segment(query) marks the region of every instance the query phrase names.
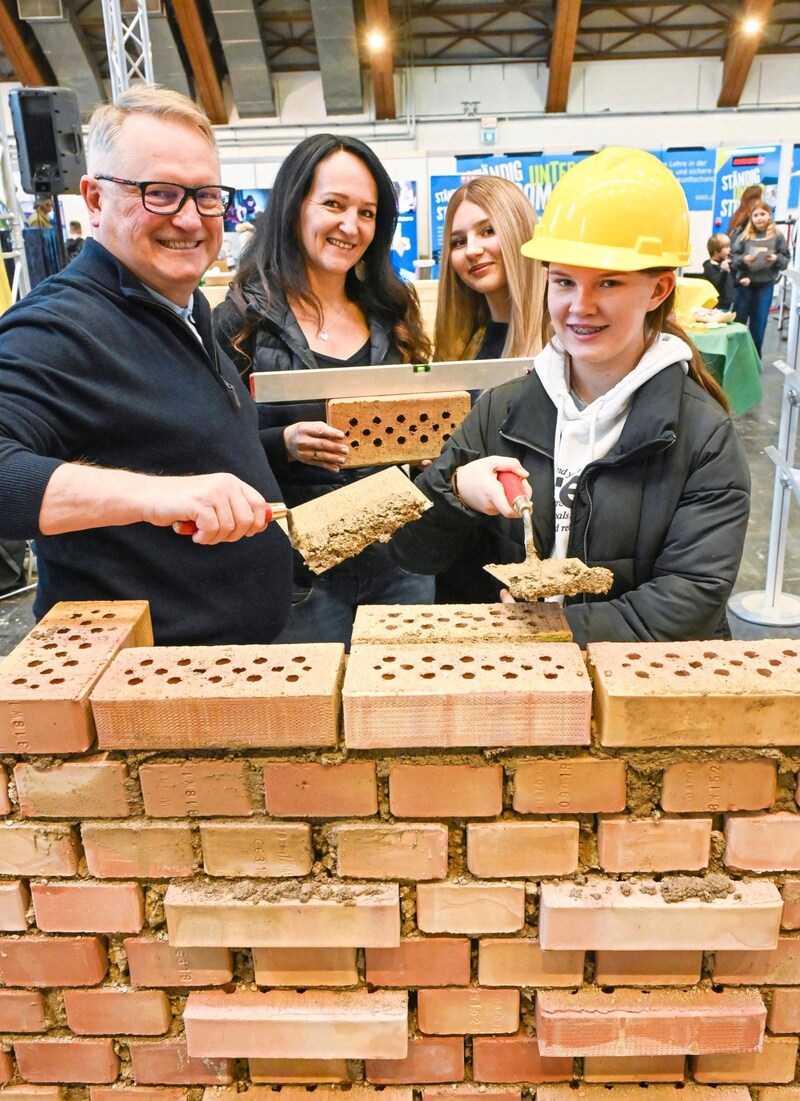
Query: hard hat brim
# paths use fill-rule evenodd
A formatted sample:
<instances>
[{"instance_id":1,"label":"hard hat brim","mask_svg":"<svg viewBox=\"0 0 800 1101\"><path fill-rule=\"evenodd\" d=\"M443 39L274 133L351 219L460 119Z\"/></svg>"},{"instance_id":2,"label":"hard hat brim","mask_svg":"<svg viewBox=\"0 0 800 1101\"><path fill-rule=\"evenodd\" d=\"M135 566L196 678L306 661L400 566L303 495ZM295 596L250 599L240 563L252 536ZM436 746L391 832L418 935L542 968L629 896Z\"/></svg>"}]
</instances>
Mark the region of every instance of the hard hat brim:
<instances>
[{"instance_id":1,"label":"hard hat brim","mask_svg":"<svg viewBox=\"0 0 800 1101\"><path fill-rule=\"evenodd\" d=\"M554 237L536 235L521 246L521 251L526 257L552 263L562 263L569 266L583 267L606 271L638 271L653 268L677 268L687 264L690 252L642 251L638 249L617 247L592 243L561 240Z\"/></svg>"}]
</instances>

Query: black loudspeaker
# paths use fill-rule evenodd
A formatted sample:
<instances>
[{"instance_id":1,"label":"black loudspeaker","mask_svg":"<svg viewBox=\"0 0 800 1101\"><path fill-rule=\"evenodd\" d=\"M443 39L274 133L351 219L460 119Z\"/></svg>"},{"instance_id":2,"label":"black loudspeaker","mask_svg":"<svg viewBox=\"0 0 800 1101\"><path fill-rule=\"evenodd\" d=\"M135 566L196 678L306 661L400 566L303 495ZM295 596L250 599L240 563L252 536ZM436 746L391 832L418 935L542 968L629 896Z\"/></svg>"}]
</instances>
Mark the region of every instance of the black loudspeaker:
<instances>
[{"instance_id":1,"label":"black loudspeaker","mask_svg":"<svg viewBox=\"0 0 800 1101\"><path fill-rule=\"evenodd\" d=\"M9 105L17 147L22 189L29 194L58 194L68 192L79 193L80 178L86 171L78 96L70 89L53 87L49 88L21 88L9 93Z\"/></svg>"}]
</instances>

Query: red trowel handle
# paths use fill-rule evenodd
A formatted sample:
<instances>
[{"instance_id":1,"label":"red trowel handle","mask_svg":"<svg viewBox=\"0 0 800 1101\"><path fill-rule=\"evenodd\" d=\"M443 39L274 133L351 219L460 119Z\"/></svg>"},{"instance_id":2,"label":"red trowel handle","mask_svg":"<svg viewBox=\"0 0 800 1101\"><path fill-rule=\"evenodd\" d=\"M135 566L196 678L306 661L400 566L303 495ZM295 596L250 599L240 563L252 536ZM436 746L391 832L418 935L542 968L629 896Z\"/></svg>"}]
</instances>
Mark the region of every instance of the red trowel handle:
<instances>
[{"instance_id":1,"label":"red trowel handle","mask_svg":"<svg viewBox=\"0 0 800 1101\"><path fill-rule=\"evenodd\" d=\"M267 523L286 517L289 511L283 502L277 502L275 503L267 503L266 508L266 519ZM190 536L195 534L198 529L194 521L190 520L176 522L172 525L173 529L177 534Z\"/></svg>"},{"instance_id":2,"label":"red trowel handle","mask_svg":"<svg viewBox=\"0 0 800 1101\"><path fill-rule=\"evenodd\" d=\"M509 503L519 513L532 507L531 501L525 491L522 479L511 471L502 471L497 473L497 478L503 488Z\"/></svg>"}]
</instances>

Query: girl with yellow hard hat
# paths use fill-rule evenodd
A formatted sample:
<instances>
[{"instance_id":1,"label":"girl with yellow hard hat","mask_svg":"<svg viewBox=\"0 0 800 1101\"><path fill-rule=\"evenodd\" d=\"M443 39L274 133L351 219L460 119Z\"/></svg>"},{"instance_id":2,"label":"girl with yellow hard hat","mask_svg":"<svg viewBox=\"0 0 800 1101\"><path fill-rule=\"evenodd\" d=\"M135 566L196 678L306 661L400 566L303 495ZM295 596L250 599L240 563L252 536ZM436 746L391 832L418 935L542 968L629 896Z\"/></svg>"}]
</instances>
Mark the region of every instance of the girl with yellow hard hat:
<instances>
[{"instance_id":1,"label":"girl with yellow hard hat","mask_svg":"<svg viewBox=\"0 0 800 1101\"><path fill-rule=\"evenodd\" d=\"M579 558L589 566L604 566L614 574L610 591L566 598L565 613L576 642L729 638L725 609L740 563L749 510L749 471L722 392L683 333L668 319L674 304L675 270L689 258L689 216L684 194L676 179L656 157L638 150L611 147L575 165L559 180L523 254L547 264L547 314L551 336L528 375L486 392L417 483L435 506L394 536L391 551L404 567L421 572L440 572L468 547L480 564L522 562L524 555L522 524L496 476L506 470L519 476L532 499L535 548L541 558ZM509 599L489 575L474 600Z\"/></svg>"}]
</instances>

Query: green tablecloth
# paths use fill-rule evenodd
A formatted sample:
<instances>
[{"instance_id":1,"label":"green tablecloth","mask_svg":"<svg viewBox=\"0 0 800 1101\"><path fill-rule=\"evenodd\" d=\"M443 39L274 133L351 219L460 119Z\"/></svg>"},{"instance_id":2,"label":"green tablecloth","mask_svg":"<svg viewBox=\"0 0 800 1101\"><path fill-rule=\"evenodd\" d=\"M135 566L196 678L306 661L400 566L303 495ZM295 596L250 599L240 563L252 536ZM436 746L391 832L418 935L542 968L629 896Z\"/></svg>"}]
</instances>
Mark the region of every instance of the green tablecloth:
<instances>
[{"instance_id":1,"label":"green tablecloth","mask_svg":"<svg viewBox=\"0 0 800 1101\"><path fill-rule=\"evenodd\" d=\"M749 331L745 325L733 322L720 327L703 331L688 331L688 335L700 352L709 370L721 385L729 401L732 411L737 414L743 414L759 401L762 395L762 390L759 376L762 370L761 361Z\"/></svg>"}]
</instances>

